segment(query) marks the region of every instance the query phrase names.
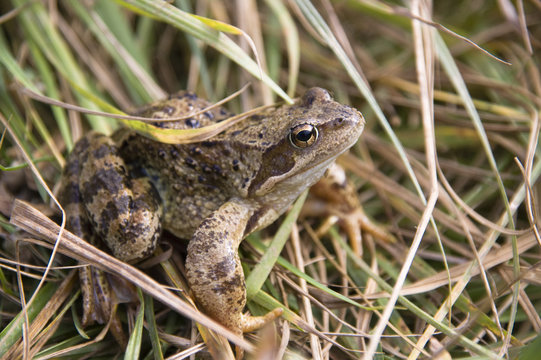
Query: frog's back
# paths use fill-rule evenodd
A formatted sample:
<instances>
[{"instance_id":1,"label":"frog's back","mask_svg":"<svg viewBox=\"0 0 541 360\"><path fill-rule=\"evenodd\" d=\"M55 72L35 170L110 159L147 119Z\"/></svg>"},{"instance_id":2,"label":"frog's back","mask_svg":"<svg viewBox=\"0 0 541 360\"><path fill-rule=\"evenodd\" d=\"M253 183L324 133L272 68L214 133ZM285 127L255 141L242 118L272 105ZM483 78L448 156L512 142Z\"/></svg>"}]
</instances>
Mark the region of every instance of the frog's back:
<instances>
[{"instance_id":1,"label":"frog's back","mask_svg":"<svg viewBox=\"0 0 541 360\"><path fill-rule=\"evenodd\" d=\"M192 129L210 125L214 123L219 122L233 115L224 108L220 106L211 107L212 105L209 101L200 98L192 92L185 91L181 91L170 95L167 99L161 100L142 107L132 112L132 115L149 118L160 119L168 119L184 117L190 114L196 114L192 116L178 121L159 121L151 124L160 128L183 129ZM198 112L205 109L209 109L201 113Z\"/></svg>"},{"instance_id":2,"label":"frog's back","mask_svg":"<svg viewBox=\"0 0 541 360\"><path fill-rule=\"evenodd\" d=\"M329 164L356 141L362 130L362 117L356 110L333 101L328 92L322 89L313 88L294 104L270 108L246 118L209 140L191 144L168 145L144 137L129 131L120 132L116 140L123 157L130 167L131 176L149 178L160 195L164 210L164 227L180 237L189 238L200 223L222 205L232 199L244 199L254 208L259 210L246 232L264 226L272 221L285 210L301 191L319 179ZM152 104L137 112L137 115L159 119L180 117L208 108L210 104L190 93L179 93L164 101ZM155 125L163 128L186 129L201 127L220 121L233 115L220 107L213 107L197 115L178 121L155 122Z\"/></svg>"},{"instance_id":3,"label":"frog's back","mask_svg":"<svg viewBox=\"0 0 541 360\"><path fill-rule=\"evenodd\" d=\"M147 138L127 129L122 129L113 135L122 152L122 156L130 166L130 170L135 177L140 176L149 177L159 194L164 206L164 227L179 237L189 238L201 220L236 194L228 175L230 168L235 168L234 162L229 160L230 151L227 144L216 145L213 141L174 145L161 143ZM153 103L135 111L132 115L163 120L184 117L191 113L196 115L176 121L158 121L151 124L160 128L177 129L193 129L214 124L230 117L233 114L222 107L211 107L211 103L190 92L183 91L172 95L167 99Z\"/></svg>"}]
</instances>

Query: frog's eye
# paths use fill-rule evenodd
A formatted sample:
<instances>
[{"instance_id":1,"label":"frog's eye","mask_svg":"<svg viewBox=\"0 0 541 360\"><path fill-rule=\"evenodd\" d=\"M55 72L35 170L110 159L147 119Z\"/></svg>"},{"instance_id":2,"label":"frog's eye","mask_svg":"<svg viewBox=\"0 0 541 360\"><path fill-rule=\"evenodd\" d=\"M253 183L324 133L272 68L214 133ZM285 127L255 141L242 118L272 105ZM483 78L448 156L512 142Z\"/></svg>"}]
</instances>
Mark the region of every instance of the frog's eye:
<instances>
[{"instance_id":1,"label":"frog's eye","mask_svg":"<svg viewBox=\"0 0 541 360\"><path fill-rule=\"evenodd\" d=\"M318 137L318 131L316 127L312 125L308 124L302 124L298 125L291 129L289 136L290 143L295 147L300 148L305 148L310 146L315 143Z\"/></svg>"}]
</instances>

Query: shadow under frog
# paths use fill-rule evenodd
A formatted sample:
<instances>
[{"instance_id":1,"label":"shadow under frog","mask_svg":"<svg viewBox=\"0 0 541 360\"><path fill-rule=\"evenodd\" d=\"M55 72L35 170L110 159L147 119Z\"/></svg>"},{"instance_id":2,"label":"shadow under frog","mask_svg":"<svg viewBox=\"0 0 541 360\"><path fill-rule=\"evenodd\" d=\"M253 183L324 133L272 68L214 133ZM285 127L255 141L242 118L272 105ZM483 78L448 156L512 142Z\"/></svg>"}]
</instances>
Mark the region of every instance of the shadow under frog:
<instances>
[{"instance_id":1,"label":"shadow under frog","mask_svg":"<svg viewBox=\"0 0 541 360\"><path fill-rule=\"evenodd\" d=\"M133 262L151 255L155 249L162 229L166 229L180 238L190 239L186 263L187 279L199 307L207 314L238 334L256 329L281 314L281 309L275 310L261 318L242 314L246 301L244 277L238 254L239 244L247 235L272 223L307 188L316 182L336 158L355 143L363 130L364 120L357 110L334 101L327 91L320 88L311 88L294 105L283 105L245 119L210 140L192 144L172 145L156 142L127 129L120 129L110 137L92 131L79 140L69 158L63 175L60 199L68 214L67 227L77 235L95 243L97 239L105 243L114 256L126 262ZM95 321L104 322L110 317L112 306L108 281L94 269L87 267L80 272L83 291L84 323ZM176 118L207 108L211 104L187 92L182 92L137 111L136 115L159 119ZM233 116L221 106L185 120L154 123L158 127L180 129L202 127Z\"/></svg>"}]
</instances>

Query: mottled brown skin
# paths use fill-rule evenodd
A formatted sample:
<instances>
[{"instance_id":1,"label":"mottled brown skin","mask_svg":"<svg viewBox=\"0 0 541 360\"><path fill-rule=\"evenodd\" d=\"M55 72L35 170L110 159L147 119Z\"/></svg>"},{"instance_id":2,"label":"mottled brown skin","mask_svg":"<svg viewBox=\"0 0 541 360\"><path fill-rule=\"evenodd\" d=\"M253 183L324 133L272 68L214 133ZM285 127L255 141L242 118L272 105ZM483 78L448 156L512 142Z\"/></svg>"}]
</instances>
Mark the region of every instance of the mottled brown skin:
<instances>
[{"instance_id":1,"label":"mottled brown skin","mask_svg":"<svg viewBox=\"0 0 541 360\"><path fill-rule=\"evenodd\" d=\"M336 157L356 142L364 126L362 115L353 108L335 102L325 90L313 87L295 105L284 105L247 118L207 141L182 145L168 145L151 140L126 129L118 130L111 138L91 132L78 142L68 161L63 181L62 201L68 212L68 227L81 237L101 239L118 259L130 262L146 257L153 252L162 229L166 229L181 238L190 239L186 262L187 278L197 302L203 311L235 332L250 331L280 314L278 310L263 318L242 315L246 300L244 276L238 255L239 244L248 234L273 222L308 187L317 181ZM206 108L210 104L190 93L179 93L164 101L156 103L138 111L136 115L160 119L177 117ZM88 269L82 271L85 313L84 320L89 320L90 312L97 321L106 320L111 308L105 284ZM154 123L158 127L184 129L209 125L232 115L220 106L188 120ZM93 310L95 303L101 308L99 316ZM100 288L89 292L88 287Z\"/></svg>"}]
</instances>

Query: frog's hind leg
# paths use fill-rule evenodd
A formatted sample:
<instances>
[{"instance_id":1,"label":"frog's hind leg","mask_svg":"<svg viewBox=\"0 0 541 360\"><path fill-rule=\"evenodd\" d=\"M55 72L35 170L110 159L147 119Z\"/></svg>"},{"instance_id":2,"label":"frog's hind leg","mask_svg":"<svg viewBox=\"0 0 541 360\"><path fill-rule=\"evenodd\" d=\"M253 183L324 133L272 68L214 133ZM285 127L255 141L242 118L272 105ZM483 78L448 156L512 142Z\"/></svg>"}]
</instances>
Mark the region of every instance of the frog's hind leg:
<instances>
[{"instance_id":1,"label":"frog's hind leg","mask_svg":"<svg viewBox=\"0 0 541 360\"><path fill-rule=\"evenodd\" d=\"M115 257L127 261L138 259L150 254L155 248L160 231L161 206L159 201L153 196L156 192L147 180L131 178L123 161L118 155L118 150L115 145L108 137L95 133L89 133L77 143L68 160L63 176L60 198L67 214L67 228L78 236L94 244L105 242ZM114 313L115 304L113 291L105 274L97 268L87 266L80 269L81 288L83 296L83 326L93 322L104 323L111 319L111 331L121 345L125 345L126 341L120 322ZM155 231L143 231L150 227Z\"/></svg>"},{"instance_id":2,"label":"frog's hind leg","mask_svg":"<svg viewBox=\"0 0 541 360\"><path fill-rule=\"evenodd\" d=\"M223 205L202 222L194 234L188 246L186 264L187 279L198 304L204 311L208 315L239 335L244 332L256 330L281 315L282 309L275 309L263 317L255 317L242 314L246 302L246 293L244 275L238 254L238 247L243 238L246 225L253 212L247 204L243 204L241 200L232 200Z\"/></svg>"},{"instance_id":3,"label":"frog's hind leg","mask_svg":"<svg viewBox=\"0 0 541 360\"><path fill-rule=\"evenodd\" d=\"M115 257L126 262L142 259L152 254L156 247L161 231L162 205L158 193L146 177L135 178L130 175L128 167L120 155L119 150L111 138L97 133L92 133L87 136L90 145L87 151L82 154L81 172L79 183L86 210L94 230L107 245Z\"/></svg>"},{"instance_id":4,"label":"frog's hind leg","mask_svg":"<svg viewBox=\"0 0 541 360\"><path fill-rule=\"evenodd\" d=\"M59 191L59 200L64 208L66 215L66 228L79 237L91 243L95 243L90 224L88 220L81 195L79 186L80 164L80 158L78 155L87 144L83 138L76 145L68 159L63 173L61 182L62 186ZM92 289L93 287L93 273L90 266L84 266L79 269L79 276L81 285L83 300L83 317L82 321L83 325L87 325L91 324L95 321L102 323L104 322L101 312L95 311L96 307Z\"/></svg>"}]
</instances>

